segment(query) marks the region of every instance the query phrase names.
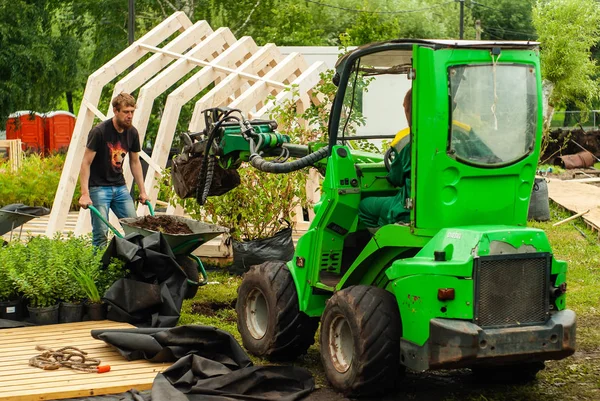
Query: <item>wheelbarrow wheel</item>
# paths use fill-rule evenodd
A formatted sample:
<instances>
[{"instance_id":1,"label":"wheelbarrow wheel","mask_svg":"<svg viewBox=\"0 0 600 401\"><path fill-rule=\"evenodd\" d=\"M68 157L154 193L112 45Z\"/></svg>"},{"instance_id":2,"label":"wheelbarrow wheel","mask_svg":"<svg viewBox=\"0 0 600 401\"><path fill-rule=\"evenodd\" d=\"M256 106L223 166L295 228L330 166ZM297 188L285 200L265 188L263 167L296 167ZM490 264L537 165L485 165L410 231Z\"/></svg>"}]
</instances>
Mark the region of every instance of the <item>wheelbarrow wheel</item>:
<instances>
[{"instance_id":1,"label":"wheelbarrow wheel","mask_svg":"<svg viewBox=\"0 0 600 401\"><path fill-rule=\"evenodd\" d=\"M199 275L198 266L197 262L186 255L180 255L176 257L177 264L179 264L189 280L198 283L199 279ZM194 298L198 290L199 286L197 285L193 285L188 283L187 290L185 295L185 299L190 299Z\"/></svg>"}]
</instances>

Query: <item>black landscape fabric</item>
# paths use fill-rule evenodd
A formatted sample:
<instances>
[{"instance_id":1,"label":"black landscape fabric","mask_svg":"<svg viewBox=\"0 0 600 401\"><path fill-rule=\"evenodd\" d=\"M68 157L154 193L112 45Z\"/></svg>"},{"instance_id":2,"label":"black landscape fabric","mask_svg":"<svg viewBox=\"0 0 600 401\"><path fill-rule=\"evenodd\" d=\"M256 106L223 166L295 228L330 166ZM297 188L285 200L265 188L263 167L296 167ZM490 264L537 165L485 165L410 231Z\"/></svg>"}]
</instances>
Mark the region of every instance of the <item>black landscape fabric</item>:
<instances>
[{"instance_id":1,"label":"black landscape fabric","mask_svg":"<svg viewBox=\"0 0 600 401\"><path fill-rule=\"evenodd\" d=\"M232 238L233 262L229 269L230 273L241 275L249 270L250 266L262 264L267 261L278 260L286 262L292 259L295 251L291 227L287 227L279 231L271 237L256 240L246 241L238 241Z\"/></svg>"},{"instance_id":2,"label":"black landscape fabric","mask_svg":"<svg viewBox=\"0 0 600 401\"><path fill-rule=\"evenodd\" d=\"M152 400L195 401L205 400L212 401L241 400L278 400L291 401L301 399L314 390L314 381L311 374L305 369L292 366L254 366L244 351L231 334L213 327L194 325L170 328L122 329L92 330L92 336L115 346L127 360L145 359L154 362L167 362L176 361L171 367L156 376L153 385L151 395Z\"/></svg>"},{"instance_id":3,"label":"black landscape fabric","mask_svg":"<svg viewBox=\"0 0 600 401\"><path fill-rule=\"evenodd\" d=\"M126 262L126 267L130 272L126 278L118 280L107 290L103 297L104 301L110 305L107 317L111 320L130 323L137 326L148 327L173 327L177 324L180 314L182 304L188 285L186 276L177 263L174 255L168 243L160 231L144 237L138 234L129 235L125 239L114 236L103 256L103 262L106 267L109 263L111 258L116 257Z\"/></svg>"}]
</instances>

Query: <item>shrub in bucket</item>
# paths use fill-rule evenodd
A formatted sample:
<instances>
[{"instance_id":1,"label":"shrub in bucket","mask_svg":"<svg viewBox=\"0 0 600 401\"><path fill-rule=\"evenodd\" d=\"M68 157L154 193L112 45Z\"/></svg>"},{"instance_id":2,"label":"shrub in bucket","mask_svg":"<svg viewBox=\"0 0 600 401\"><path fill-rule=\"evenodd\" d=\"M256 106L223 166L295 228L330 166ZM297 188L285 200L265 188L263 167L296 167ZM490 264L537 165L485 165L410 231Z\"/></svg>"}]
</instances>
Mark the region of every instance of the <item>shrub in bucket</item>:
<instances>
[{"instance_id":1,"label":"shrub in bucket","mask_svg":"<svg viewBox=\"0 0 600 401\"><path fill-rule=\"evenodd\" d=\"M29 302L28 309L32 321L37 324L51 324L58 323L58 301L60 297L59 288L55 283L59 282L60 270L56 265L48 263L54 240L44 237L32 237L27 244L16 243L11 244L11 255L14 264L10 272L17 288Z\"/></svg>"},{"instance_id":2,"label":"shrub in bucket","mask_svg":"<svg viewBox=\"0 0 600 401\"><path fill-rule=\"evenodd\" d=\"M11 243L6 246L0 246L0 318L11 320L21 320L22 316L22 303L17 291L13 278L15 275L10 272L14 267L15 264L11 254L12 252Z\"/></svg>"}]
</instances>

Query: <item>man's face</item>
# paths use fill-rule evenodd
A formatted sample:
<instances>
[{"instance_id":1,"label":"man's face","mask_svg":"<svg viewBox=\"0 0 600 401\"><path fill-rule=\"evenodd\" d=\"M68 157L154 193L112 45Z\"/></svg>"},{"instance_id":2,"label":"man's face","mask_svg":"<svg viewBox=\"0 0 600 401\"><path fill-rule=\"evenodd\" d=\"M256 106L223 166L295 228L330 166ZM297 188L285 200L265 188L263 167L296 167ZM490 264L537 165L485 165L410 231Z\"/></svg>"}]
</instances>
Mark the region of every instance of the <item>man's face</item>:
<instances>
[{"instance_id":1,"label":"man's face","mask_svg":"<svg viewBox=\"0 0 600 401\"><path fill-rule=\"evenodd\" d=\"M122 106L119 111L116 107L113 111L118 124L121 128L126 129L130 128L132 125L132 120L135 109L135 107L127 106Z\"/></svg>"}]
</instances>

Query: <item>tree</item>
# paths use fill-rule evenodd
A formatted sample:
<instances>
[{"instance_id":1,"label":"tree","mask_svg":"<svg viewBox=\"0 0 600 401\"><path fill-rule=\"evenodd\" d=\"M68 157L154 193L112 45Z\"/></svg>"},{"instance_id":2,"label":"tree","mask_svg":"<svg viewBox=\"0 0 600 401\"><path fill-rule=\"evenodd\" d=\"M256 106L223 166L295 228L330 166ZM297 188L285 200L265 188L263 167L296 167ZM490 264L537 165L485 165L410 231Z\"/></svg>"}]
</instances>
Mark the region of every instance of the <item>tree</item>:
<instances>
[{"instance_id":1,"label":"tree","mask_svg":"<svg viewBox=\"0 0 600 401\"><path fill-rule=\"evenodd\" d=\"M488 0L468 1L474 20L480 20L482 25L482 31L481 38L485 40L533 40L537 37L535 31L532 21L532 12L533 0L497 0L492 2Z\"/></svg>"},{"instance_id":2,"label":"tree","mask_svg":"<svg viewBox=\"0 0 600 401\"><path fill-rule=\"evenodd\" d=\"M351 45L361 45L372 42L400 38L459 38L459 13L458 4L454 4L441 0L427 0L425 1L389 1L385 4L369 2L364 2L360 13L357 13L353 21L346 29ZM465 9L465 38L474 38L474 31L469 9Z\"/></svg>"},{"instance_id":3,"label":"tree","mask_svg":"<svg viewBox=\"0 0 600 401\"><path fill-rule=\"evenodd\" d=\"M40 111L47 111L56 106L62 96L77 85L71 78L77 74L79 45L78 41L72 36L60 34L53 24L59 2L46 2L42 0L15 0L0 3L0 66L0 125L4 122L10 113L24 108Z\"/></svg>"},{"instance_id":4,"label":"tree","mask_svg":"<svg viewBox=\"0 0 600 401\"><path fill-rule=\"evenodd\" d=\"M574 102L581 110L587 110L593 101L600 93L598 85L594 79L597 69L595 62L591 57L591 49L600 39L600 8L596 0L539 0L533 10L533 23L536 29L541 45L541 60L542 74L548 106L544 118L547 130L555 107L563 106L568 102Z\"/></svg>"}]
</instances>

